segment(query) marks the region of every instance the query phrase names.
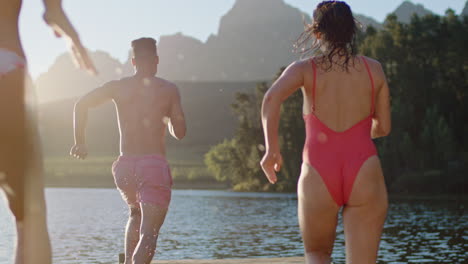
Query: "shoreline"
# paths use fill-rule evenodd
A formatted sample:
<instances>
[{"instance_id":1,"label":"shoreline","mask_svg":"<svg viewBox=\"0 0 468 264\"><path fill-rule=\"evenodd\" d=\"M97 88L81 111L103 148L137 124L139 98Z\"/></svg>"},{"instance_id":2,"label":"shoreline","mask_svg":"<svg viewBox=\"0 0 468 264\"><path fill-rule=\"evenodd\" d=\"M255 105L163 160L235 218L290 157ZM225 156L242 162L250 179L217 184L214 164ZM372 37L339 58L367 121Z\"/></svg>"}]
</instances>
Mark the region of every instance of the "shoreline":
<instances>
[{"instance_id":1,"label":"shoreline","mask_svg":"<svg viewBox=\"0 0 468 264\"><path fill-rule=\"evenodd\" d=\"M198 190L223 190L228 191L232 190L226 184L222 183L205 183L201 184L185 183L179 183L175 182L172 189L175 190L191 190L189 189ZM78 188L89 189L115 189L116 187L115 185L111 185L106 183L100 183L84 185L78 183L76 184L64 184L56 183L54 184L45 182L45 188L75 188L80 189Z\"/></svg>"},{"instance_id":2,"label":"shoreline","mask_svg":"<svg viewBox=\"0 0 468 264\"><path fill-rule=\"evenodd\" d=\"M428 200L435 201L468 201L468 195L464 194L418 194L390 193L388 196L390 201L405 201L409 200L414 201L423 201ZM175 183L173 189L174 190L203 190L224 191L235 192L225 184L221 183L203 184L181 183ZM54 188L58 189L62 188L83 189L115 189L115 186L110 186L107 184L81 185L79 184L53 184L47 183L44 188ZM258 191L258 193L280 193L278 192L264 192ZM281 192L284 193L295 193L293 192ZM243 193L242 191L237 193Z\"/></svg>"}]
</instances>

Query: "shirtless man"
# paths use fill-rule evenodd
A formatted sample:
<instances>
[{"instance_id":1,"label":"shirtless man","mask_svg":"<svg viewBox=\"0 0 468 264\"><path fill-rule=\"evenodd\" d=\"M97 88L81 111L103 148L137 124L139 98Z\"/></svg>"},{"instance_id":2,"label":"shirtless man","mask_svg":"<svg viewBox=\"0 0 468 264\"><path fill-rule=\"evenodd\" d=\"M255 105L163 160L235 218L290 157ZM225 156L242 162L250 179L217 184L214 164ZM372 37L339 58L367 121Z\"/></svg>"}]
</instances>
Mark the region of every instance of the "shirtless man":
<instances>
[{"instance_id":1,"label":"shirtless man","mask_svg":"<svg viewBox=\"0 0 468 264\"><path fill-rule=\"evenodd\" d=\"M20 39L18 27L18 22L22 1L18 0L0 1L0 189L4 190L11 210L15 218L17 231L15 259L15 264L24 263L46 264L51 263L51 250L46 223L46 212L44 194L44 183L39 138L36 123L33 91L25 91L32 88L32 84L27 73L27 63ZM70 44L73 56L79 66L95 73L95 69L76 32L63 11L60 0L44 0L45 12L43 17L45 21L54 31L57 37L63 36Z\"/></svg>"},{"instance_id":2,"label":"shirtless man","mask_svg":"<svg viewBox=\"0 0 468 264\"><path fill-rule=\"evenodd\" d=\"M85 141L85 132L88 109L99 105L110 100L114 102L118 115L120 135L120 157L113 163L112 170L116 185L129 207L129 219L126 227L125 250L125 264L137 264L150 263L154 255L159 231L164 221L171 197L172 180L168 164L165 159L165 141L166 125L173 137L180 140L185 136L186 130L185 120L178 89L174 84L155 76L159 59L157 54L156 41L151 38L140 38L132 42L133 54L132 63L137 71L134 75L117 81L111 81L85 95L75 104L74 117L75 144L69 153L76 158L83 159L87 156L87 149Z\"/></svg>"}]
</instances>

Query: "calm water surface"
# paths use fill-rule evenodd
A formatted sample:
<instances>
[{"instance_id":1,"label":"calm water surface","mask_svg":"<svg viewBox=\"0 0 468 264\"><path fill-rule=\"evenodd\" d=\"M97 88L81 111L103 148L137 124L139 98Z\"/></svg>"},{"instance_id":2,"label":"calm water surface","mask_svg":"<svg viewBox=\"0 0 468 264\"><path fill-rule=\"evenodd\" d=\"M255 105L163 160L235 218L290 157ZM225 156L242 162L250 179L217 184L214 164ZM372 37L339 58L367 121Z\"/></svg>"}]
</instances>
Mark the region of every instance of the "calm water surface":
<instances>
[{"instance_id":1,"label":"calm water surface","mask_svg":"<svg viewBox=\"0 0 468 264\"><path fill-rule=\"evenodd\" d=\"M164 259L197 259L302 256L303 249L297 221L297 197L293 194L238 193L223 191L205 191L175 190L173 194L173 198L166 221L161 231L155 258ZM53 245L54 263L66 264L87 263L116 263L118 253L123 252L124 228L128 214L127 209L116 190L108 189L60 189L46 189L49 228ZM467 263L468 216L466 210L467 203L438 201L397 201L391 203L379 254L379 263ZM15 235L12 217L7 210L3 196L0 197L0 263L12 264L13 247L11 241L15 240ZM340 220L333 256L334 263L344 263L344 235Z\"/></svg>"}]
</instances>

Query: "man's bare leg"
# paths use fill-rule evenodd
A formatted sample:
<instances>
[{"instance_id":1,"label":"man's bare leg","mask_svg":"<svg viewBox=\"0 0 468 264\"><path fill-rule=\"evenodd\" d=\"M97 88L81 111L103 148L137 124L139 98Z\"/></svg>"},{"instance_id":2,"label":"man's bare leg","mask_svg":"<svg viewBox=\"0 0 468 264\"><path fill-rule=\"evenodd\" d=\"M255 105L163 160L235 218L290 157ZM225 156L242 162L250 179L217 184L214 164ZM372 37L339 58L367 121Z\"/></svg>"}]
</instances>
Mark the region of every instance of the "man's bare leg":
<instances>
[{"instance_id":1,"label":"man's bare leg","mask_svg":"<svg viewBox=\"0 0 468 264\"><path fill-rule=\"evenodd\" d=\"M131 206L129 207L130 213L129 218L127 223L125 237L125 264L132 264L132 258L136 247L139 241L140 232L141 216L141 209L137 207Z\"/></svg>"},{"instance_id":2,"label":"man's bare leg","mask_svg":"<svg viewBox=\"0 0 468 264\"><path fill-rule=\"evenodd\" d=\"M133 257L133 264L149 264L154 256L155 251L160 228L164 222L165 217L167 213L167 208L163 208L159 206L146 203L141 203L142 218L140 232L140 237L139 242L135 250Z\"/></svg>"}]
</instances>

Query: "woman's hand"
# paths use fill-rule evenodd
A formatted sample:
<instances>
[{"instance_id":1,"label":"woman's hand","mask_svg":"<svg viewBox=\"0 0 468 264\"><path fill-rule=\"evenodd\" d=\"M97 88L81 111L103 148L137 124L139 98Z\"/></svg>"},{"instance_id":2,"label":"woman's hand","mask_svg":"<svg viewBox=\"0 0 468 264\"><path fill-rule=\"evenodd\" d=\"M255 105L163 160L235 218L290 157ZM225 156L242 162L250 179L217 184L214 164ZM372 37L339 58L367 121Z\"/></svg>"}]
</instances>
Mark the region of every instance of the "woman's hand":
<instances>
[{"instance_id":1,"label":"woman's hand","mask_svg":"<svg viewBox=\"0 0 468 264\"><path fill-rule=\"evenodd\" d=\"M274 83L271 88L267 91L263 99L261 112L263 129L265 138L265 143L267 150L260 164L267 177L269 182L273 184L277 182L277 178L276 173L281 169L283 161L279 149L278 131L280 116L280 109L282 102L301 87L304 85L303 68L309 67L309 61L298 61L300 62L295 62L288 66L281 75Z\"/></svg>"},{"instance_id":2,"label":"woman's hand","mask_svg":"<svg viewBox=\"0 0 468 264\"><path fill-rule=\"evenodd\" d=\"M260 163L261 166L267 178L271 184L276 184L277 180L276 172L279 172L282 166L283 160L281 155L279 151L277 152L271 152L267 151L264 156Z\"/></svg>"},{"instance_id":3,"label":"woman's hand","mask_svg":"<svg viewBox=\"0 0 468 264\"><path fill-rule=\"evenodd\" d=\"M78 67L86 70L92 74L97 74L96 69L85 48L82 44L76 31L66 15L62 9L55 9L51 10L46 10L43 16L44 21L53 29L54 33L57 37L64 37L69 44L73 60Z\"/></svg>"}]
</instances>

